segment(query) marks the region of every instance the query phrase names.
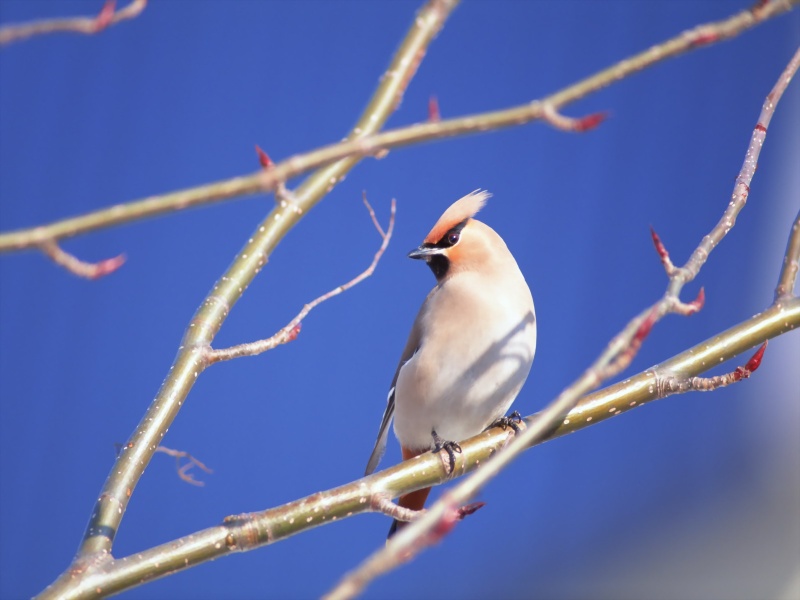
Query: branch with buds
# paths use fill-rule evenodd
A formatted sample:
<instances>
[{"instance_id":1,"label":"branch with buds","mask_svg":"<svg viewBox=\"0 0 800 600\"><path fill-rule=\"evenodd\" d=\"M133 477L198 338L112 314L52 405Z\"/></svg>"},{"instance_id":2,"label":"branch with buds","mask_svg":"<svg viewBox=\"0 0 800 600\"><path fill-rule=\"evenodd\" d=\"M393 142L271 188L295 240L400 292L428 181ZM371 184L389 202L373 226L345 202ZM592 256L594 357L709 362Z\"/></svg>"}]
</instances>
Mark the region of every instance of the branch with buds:
<instances>
[{"instance_id":1,"label":"branch with buds","mask_svg":"<svg viewBox=\"0 0 800 600\"><path fill-rule=\"evenodd\" d=\"M266 511L228 517L219 525L125 558L112 557L113 542L135 486L201 372L213 362L257 353L296 337L302 317L320 302L346 289L343 285L310 304L274 338L223 350L212 350L212 342L230 312L282 238L363 158L414 143L520 125L540 118L569 131L589 130L603 119L599 114L571 120L557 113L563 106L665 59L735 35L796 5L800 0L770 2L720 22L695 28L541 100L511 109L440 121L438 102L429 112L429 122L382 133L378 132L401 98L430 44L457 3L453 0L431 0L422 8L388 68L393 77L385 77L346 141L276 163L257 150L262 168L254 174L150 198L33 229L0 235L0 252L32 248L57 247L58 240L107 227L238 196L274 190L278 203L260 224L192 318L175 361L157 395L121 453L102 488L76 559L42 597L75 598L114 593L218 557L272 543L310 528L363 512L378 511L406 520L416 516L399 510L389 499L409 491L433 485L478 468L482 479L468 479L466 489L455 488L418 521L395 537L389 551L418 550L447 533L458 519L476 508L463 503L523 448L590 425L666 394L679 391L708 367L800 325L800 301L791 294L797 271L798 234L793 234L785 262L780 303L733 329L704 344L630 380L623 386L584 396L606 378L626 367L654 324L668 312L688 314L701 308L703 296L684 304L677 297L683 285L695 277L694 262L674 271L664 298L634 319L573 388L568 388L547 411L526 419L527 429L510 442L511 430L494 429L465 442L453 474L439 455L427 454L350 484ZM384 241L371 266L356 279L368 277L392 234L393 216L385 233L372 215ZM316 169L300 186L290 192L285 185L289 178ZM643 383L671 376L677 377L675 385L654 385L651 393ZM369 580L360 572L346 582L362 585ZM744 366L740 379L755 369L751 362Z\"/></svg>"},{"instance_id":2,"label":"branch with buds","mask_svg":"<svg viewBox=\"0 0 800 600\"><path fill-rule=\"evenodd\" d=\"M654 324L670 312L689 316L701 309L705 299L702 289L695 300L687 304L680 302L679 294L686 283L694 279L714 248L729 233L746 202L755 168L774 111L788 84L800 66L799 48L767 97L754 130L731 198L719 222L702 240L683 267L674 267L664 245L653 230L652 236L655 247L669 278L667 289L661 299L632 320L611 342L590 367L539 414L526 430L515 436L504 449L469 477L443 495L435 504L344 578L327 596L330 600L340 600L354 597L373 579L395 568L439 538L436 532L451 529L453 512L470 499L526 449L548 438L561 424L572 424L571 414L583 396L628 365ZM712 390L746 378L759 367L766 345L766 341L746 365L726 375L709 378L690 377L684 368L669 369L662 367L653 368L653 393L662 396L695 390ZM800 250L794 247L795 225L783 265L792 265L799 259L792 253ZM796 279L781 272L779 285L793 289ZM616 415L624 411L619 404L608 407L609 415ZM782 312L783 307L776 302L767 312ZM789 329L797 327L800 321L784 325ZM592 422L594 416L586 416L584 423ZM634 407L639 403L634 399L629 406ZM797 272L790 266L786 270Z\"/></svg>"},{"instance_id":3,"label":"branch with buds","mask_svg":"<svg viewBox=\"0 0 800 600\"><path fill-rule=\"evenodd\" d=\"M0 46L29 38L33 36L63 32L90 35L96 34L119 22L137 17L147 5L147 0L132 0L126 7L116 11L116 0L107 0L99 12L95 17L78 17L42 20L29 23L7 25L0 29Z\"/></svg>"},{"instance_id":4,"label":"branch with buds","mask_svg":"<svg viewBox=\"0 0 800 600\"><path fill-rule=\"evenodd\" d=\"M179 564L156 558L141 564L142 557L109 562L114 539L133 491L165 433L176 416L200 373L210 364L208 357L213 340L229 313L285 234L359 162L353 157L326 165L314 172L295 190L285 192L292 202L280 201L258 227L196 312L187 328L177 357L156 397L117 459L99 495L78 553L69 568L42 593L42 597L70 597L95 596L98 588L107 594L140 584L146 579L166 574L160 569L169 564L171 569L185 568L205 557L212 557L217 550L245 547L245 539L231 538L220 545L217 541L184 547L194 556L181 558ZM420 11L388 67L393 77L383 77L371 100L347 138L354 140L373 134L379 130L396 107L427 50L456 4L453 0L429 0ZM274 177L280 166L273 166L263 151L259 155L263 166L256 179L273 177L273 182L285 181L285 177ZM141 580L138 574L124 573L132 562L145 565L150 575ZM40 231L38 243L60 237L52 231ZM393 219L383 235L383 249L389 240ZM164 197L154 199L145 206L164 205ZM222 193L229 185L222 183L213 193ZM251 535L246 525L241 532ZM112 573L115 565L124 569ZM289 337L298 330L293 326Z\"/></svg>"},{"instance_id":5,"label":"branch with buds","mask_svg":"<svg viewBox=\"0 0 800 600\"><path fill-rule=\"evenodd\" d=\"M557 112L562 108L616 82L669 59L711 44L730 39L800 4L800 0L776 0L766 4L742 11L724 20L698 26L617 63L544 98L514 107L451 119L441 120L438 101L434 99L429 105L429 117L426 122L383 132L358 126L346 140L275 163L262 152L262 170L251 174L130 202L37 227L0 234L0 253L37 248L45 241L55 241L102 229L239 197L278 190L280 197L287 181L299 175L343 159L354 160L372 156L383 158L389 150L430 141L515 127L543 119L556 128L568 131L583 132L598 126L607 117L606 113L599 113L575 119L562 116ZM296 209L306 213L313 206L295 202ZM454 0L447 3L449 12L458 1ZM407 84L407 80L398 79L399 83Z\"/></svg>"},{"instance_id":6,"label":"branch with buds","mask_svg":"<svg viewBox=\"0 0 800 600\"><path fill-rule=\"evenodd\" d=\"M375 227L383 240L371 263L366 269L354 278L322 295L305 305L297 315L285 326L275 334L268 338L223 349L213 349L209 347L206 354L206 359L209 365L218 362L246 356L254 356L272 349L279 345L294 341L299 334L303 320L315 307L329 299L342 293L372 275L377 265L389 244L394 229L396 208L396 201L392 200L389 224L385 232L376 218L374 211L364 195L363 200Z\"/></svg>"}]
</instances>

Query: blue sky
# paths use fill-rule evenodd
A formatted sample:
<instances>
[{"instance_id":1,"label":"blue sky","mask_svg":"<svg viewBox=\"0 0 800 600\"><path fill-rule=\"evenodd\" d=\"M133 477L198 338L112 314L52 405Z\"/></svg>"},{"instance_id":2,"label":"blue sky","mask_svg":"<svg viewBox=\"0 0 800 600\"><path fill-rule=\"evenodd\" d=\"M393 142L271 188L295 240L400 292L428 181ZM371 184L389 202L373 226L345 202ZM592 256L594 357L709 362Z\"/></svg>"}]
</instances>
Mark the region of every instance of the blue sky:
<instances>
[{"instance_id":1,"label":"blue sky","mask_svg":"<svg viewBox=\"0 0 800 600\"><path fill-rule=\"evenodd\" d=\"M114 555L126 555L220 522L225 515L268 508L356 479L362 474L383 412L385 396L412 319L434 280L425 266L406 258L451 201L478 187L494 193L481 217L504 237L534 292L540 341L530 379L513 407L527 415L539 409L582 371L627 320L661 294L667 282L648 235L653 224L677 261L683 261L725 208L764 98L800 42L800 14L795 11L728 42L668 61L564 109L572 117L606 109L612 116L598 130L577 136L540 124L394 151L381 161L365 160L287 236L225 324L216 342L229 345L272 335L308 301L366 268L379 242L360 201L363 189L385 222L391 198L398 199L396 235L373 278L319 308L307 319L298 341L258 357L221 364L204 372L163 443L192 453L215 470L199 489L177 479L172 459L157 455L137 488L117 538ZM0 50L0 231L31 226L143 197L253 172L256 143L276 160L338 140L354 123L413 17L418 2L153 1L140 17L92 37L53 34ZM670 398L530 451L481 494L487 507L456 529L448 540L370 587L365 598L487 598L704 597L770 595L784 589L800 548L800 480L795 469L800 455L800 337L796 332L770 343L761 372L746 382L710 395L692 394ZM88 261L125 253L129 261L120 271L98 282L79 280L32 252L0 256L0 598L27 598L51 582L70 562L116 449L128 438L167 373L189 318L274 201L257 196L77 237L63 246ZM515 105L544 96L697 24L728 17L748 2L606 2L463 2L434 43L389 127L425 120L429 96L437 95L444 118ZM800 192L800 82L792 83L772 123L746 209L685 297L706 286L707 307L692 318L671 316L657 326L629 371L638 373L768 307ZM126 598L316 598L382 543L390 521L381 515L365 515L317 529L267 548L219 560L125 593ZM0 1L0 23L97 12L100 2ZM400 460L393 436L383 465Z\"/></svg>"}]
</instances>

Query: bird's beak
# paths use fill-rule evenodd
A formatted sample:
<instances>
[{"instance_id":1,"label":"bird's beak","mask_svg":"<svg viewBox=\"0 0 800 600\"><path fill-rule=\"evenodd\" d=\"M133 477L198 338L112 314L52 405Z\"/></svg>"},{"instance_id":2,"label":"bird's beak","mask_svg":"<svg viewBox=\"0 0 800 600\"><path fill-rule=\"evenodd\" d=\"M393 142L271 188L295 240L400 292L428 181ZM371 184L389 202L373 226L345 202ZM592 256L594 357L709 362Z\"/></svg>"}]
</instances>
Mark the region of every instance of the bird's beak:
<instances>
[{"instance_id":1,"label":"bird's beak","mask_svg":"<svg viewBox=\"0 0 800 600\"><path fill-rule=\"evenodd\" d=\"M409 258L416 259L423 259L427 260L434 255L441 254L442 250L441 248L434 247L430 246L422 245L417 248L411 251L408 255Z\"/></svg>"}]
</instances>

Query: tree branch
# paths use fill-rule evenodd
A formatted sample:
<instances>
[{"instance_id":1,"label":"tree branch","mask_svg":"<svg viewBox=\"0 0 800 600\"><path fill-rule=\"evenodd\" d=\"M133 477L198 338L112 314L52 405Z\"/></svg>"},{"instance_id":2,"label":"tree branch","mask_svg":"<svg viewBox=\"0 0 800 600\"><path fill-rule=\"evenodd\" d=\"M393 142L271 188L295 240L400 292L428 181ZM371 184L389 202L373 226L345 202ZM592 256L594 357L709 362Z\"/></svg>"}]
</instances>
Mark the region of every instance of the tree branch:
<instances>
[{"instance_id":1,"label":"tree branch","mask_svg":"<svg viewBox=\"0 0 800 600\"><path fill-rule=\"evenodd\" d=\"M788 242L783 264L776 289L775 294L775 298L776 302L791 297L795 286L798 274L800 270L800 211L794 221Z\"/></svg>"},{"instance_id":2,"label":"tree branch","mask_svg":"<svg viewBox=\"0 0 800 600\"><path fill-rule=\"evenodd\" d=\"M82 588L83 577L75 577L75 573L86 573L100 567L111 559L113 541L135 487L164 435L173 421L197 378L207 365L206 352L230 311L258 273L277 244L305 213L324 197L359 160L348 158L317 170L293 193L295 206L276 206L259 226L198 309L187 328L176 358L160 390L115 462L98 498L77 556L70 567L42 593L43 597L65 597ZM397 106L427 49L456 5L458 0L429 0L418 13L367 107L349 135L348 140L371 134L378 130Z\"/></svg>"},{"instance_id":3,"label":"tree branch","mask_svg":"<svg viewBox=\"0 0 800 600\"><path fill-rule=\"evenodd\" d=\"M422 123L374 134L375 130L357 126L345 141L292 157L252 174L165 194L157 195L44 225L0 234L0 253L16 251L37 247L45 240L58 240L167 213L276 189L284 182L303 173L341 159L353 160L369 156L384 156L388 150L435 140L490 131L522 125L545 118L545 112L553 112L609 85L665 60L710 44L730 39L751 28L796 6L800 0L775 0L762 6L742 11L724 20L698 26L650 48L542 99L511 108L446 120ZM385 75L392 81L395 77L391 69ZM387 102L397 101L388 97ZM300 206L301 211L309 208Z\"/></svg>"},{"instance_id":4,"label":"tree branch","mask_svg":"<svg viewBox=\"0 0 800 600\"><path fill-rule=\"evenodd\" d=\"M125 7L115 12L115 0L107 0L99 13L93 17L77 17L42 20L28 23L7 25L0 28L0 46L38 35L61 32L76 33L90 35L96 34L113 25L125 20L135 18L143 11L147 4L147 0L133 0Z\"/></svg>"},{"instance_id":5,"label":"tree branch","mask_svg":"<svg viewBox=\"0 0 800 600\"><path fill-rule=\"evenodd\" d=\"M371 555L354 571L346 575L327 597L338 600L355 596L373 579L395 568L441 537L435 531L449 531L454 510L469 500L527 448L547 438L556 427L567 419L581 397L628 364L653 324L668 313L692 314L702 306L702 292L692 304L680 303L679 295L685 283L694 279L716 245L729 233L746 202L750 184L771 117L788 83L800 65L800 49L797 50L767 98L752 136L730 201L717 225L706 235L683 267L674 267L663 244L653 232L653 242L669 276L668 288L660 300L630 321L587 370L540 413L536 421L510 441L507 447L479 470L447 492L419 518L397 534L384 546ZM679 370L674 381L667 378L673 374L668 372L661 378L661 389L668 380L677 384L669 387L670 392L687 391L693 387L678 375L687 375ZM781 309L776 303L771 309Z\"/></svg>"},{"instance_id":6,"label":"tree branch","mask_svg":"<svg viewBox=\"0 0 800 600\"><path fill-rule=\"evenodd\" d=\"M385 233L376 218L373 209L364 197L364 202L368 210L374 225L382 238L382 243L369 266L362 272L354 278L317 298L304 306L300 312L285 326L275 334L268 338L223 349L213 349L209 346L205 357L209 365L218 362L246 356L254 356L272 349L279 345L287 343L295 340L300 331L302 322L311 310L323 302L351 288L373 274L377 265L389 244L394 229L396 206L396 201L392 199L390 218L387 229Z\"/></svg>"},{"instance_id":7,"label":"tree branch","mask_svg":"<svg viewBox=\"0 0 800 600\"><path fill-rule=\"evenodd\" d=\"M123 558L114 558L109 554L83 561L78 566L84 570L68 589L55 593L52 586L42 594L41 598L95 598L99 588L102 595L110 595L217 558L269 545L310 529L366 512L385 512L392 509L381 499L392 498L421 488L440 484L473 471L488 461L508 444L511 432L497 427L460 443L462 449L455 473L437 454L427 453L351 483L263 511L227 517L221 524ZM781 307L774 306L648 370L597 392L584 396L559 424L543 437L532 442L531 446L589 427L655 400L680 392L658 384L669 375L679 373L686 377L698 376L719 364L753 348L763 342L800 327L800 298L791 298ZM524 419L528 432L544 418L543 412ZM412 514L402 513L402 517L413 518ZM394 537L403 535L410 525Z\"/></svg>"},{"instance_id":8,"label":"tree branch","mask_svg":"<svg viewBox=\"0 0 800 600\"><path fill-rule=\"evenodd\" d=\"M48 240L41 243L40 248L43 254L49 258L56 264L64 268L71 273L83 278L92 279L97 279L113 273L123 265L126 259L124 254L119 255L96 263L91 263L83 261L62 249L54 240Z\"/></svg>"}]
</instances>

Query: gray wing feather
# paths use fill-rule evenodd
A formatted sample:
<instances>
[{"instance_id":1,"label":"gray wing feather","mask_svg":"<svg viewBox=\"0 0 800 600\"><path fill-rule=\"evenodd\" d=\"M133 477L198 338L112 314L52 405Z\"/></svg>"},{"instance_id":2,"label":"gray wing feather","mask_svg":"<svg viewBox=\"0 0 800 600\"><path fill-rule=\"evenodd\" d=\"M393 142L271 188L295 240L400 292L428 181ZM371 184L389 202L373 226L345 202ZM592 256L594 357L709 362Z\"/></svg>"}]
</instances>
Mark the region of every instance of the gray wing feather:
<instances>
[{"instance_id":1,"label":"gray wing feather","mask_svg":"<svg viewBox=\"0 0 800 600\"><path fill-rule=\"evenodd\" d=\"M394 376L388 397L387 406L382 419L376 442L368 463L365 474L369 475L376 469L386 449L389 427L393 417L395 406L395 390L400 371L407 361L412 358L421 345L420 317L433 293L433 290L421 308L416 318Z\"/></svg>"},{"instance_id":2,"label":"gray wing feather","mask_svg":"<svg viewBox=\"0 0 800 600\"><path fill-rule=\"evenodd\" d=\"M394 401L395 389L393 386L390 391L385 412L384 413L375 445L366 468L365 475L371 474L377 467L386 449L388 434L394 411Z\"/></svg>"}]
</instances>

